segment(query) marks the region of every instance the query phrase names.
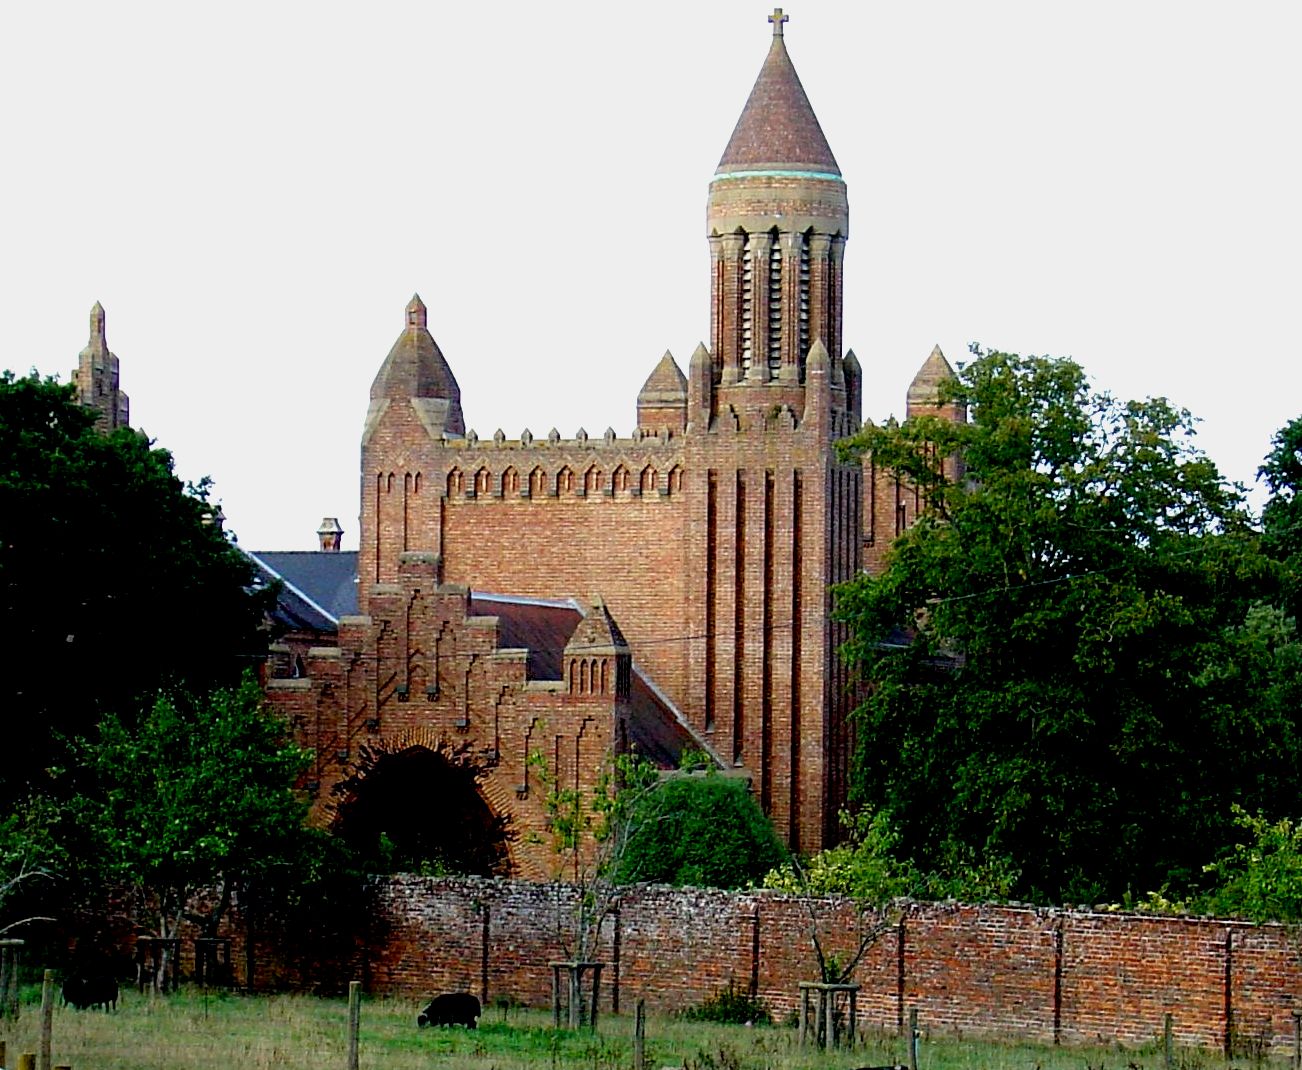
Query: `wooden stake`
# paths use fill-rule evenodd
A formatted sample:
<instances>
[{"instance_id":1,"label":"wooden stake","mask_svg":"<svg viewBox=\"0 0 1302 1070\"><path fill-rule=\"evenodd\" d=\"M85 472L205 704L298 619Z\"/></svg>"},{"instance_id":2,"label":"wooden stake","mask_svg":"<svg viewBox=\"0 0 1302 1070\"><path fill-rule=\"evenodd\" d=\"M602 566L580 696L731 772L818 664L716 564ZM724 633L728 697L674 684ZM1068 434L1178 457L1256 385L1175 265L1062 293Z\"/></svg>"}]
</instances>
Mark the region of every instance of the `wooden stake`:
<instances>
[{"instance_id":1,"label":"wooden stake","mask_svg":"<svg viewBox=\"0 0 1302 1070\"><path fill-rule=\"evenodd\" d=\"M38 1070L51 1070L52 1021L54 997L54 972L48 969L44 971L42 987L41 1020L39 1048Z\"/></svg>"},{"instance_id":2,"label":"wooden stake","mask_svg":"<svg viewBox=\"0 0 1302 1070\"><path fill-rule=\"evenodd\" d=\"M1169 1012L1164 1015L1164 1048L1165 1064L1166 1070L1172 1070L1173 1064L1173 1015Z\"/></svg>"},{"instance_id":3,"label":"wooden stake","mask_svg":"<svg viewBox=\"0 0 1302 1070\"><path fill-rule=\"evenodd\" d=\"M644 1070L645 1060L645 999L639 998L636 1002L634 1024L634 1070Z\"/></svg>"},{"instance_id":4,"label":"wooden stake","mask_svg":"<svg viewBox=\"0 0 1302 1070\"><path fill-rule=\"evenodd\" d=\"M909 1014L910 1060L910 1070L918 1070L918 1052L919 1042L918 1013L916 1008L911 1008Z\"/></svg>"},{"instance_id":5,"label":"wooden stake","mask_svg":"<svg viewBox=\"0 0 1302 1070\"><path fill-rule=\"evenodd\" d=\"M361 981L352 981L349 985L349 1012L347 1070L358 1070L359 1064L358 1059L359 1055L358 1048L360 1021L360 1005Z\"/></svg>"}]
</instances>

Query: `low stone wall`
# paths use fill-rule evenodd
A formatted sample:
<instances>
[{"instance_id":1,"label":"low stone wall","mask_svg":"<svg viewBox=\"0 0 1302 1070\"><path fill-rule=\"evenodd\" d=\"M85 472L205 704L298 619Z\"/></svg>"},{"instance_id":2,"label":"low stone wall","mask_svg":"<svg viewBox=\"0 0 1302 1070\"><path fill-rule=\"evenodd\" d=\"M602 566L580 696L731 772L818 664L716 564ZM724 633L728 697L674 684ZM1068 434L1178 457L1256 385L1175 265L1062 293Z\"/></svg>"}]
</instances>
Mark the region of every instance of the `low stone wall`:
<instances>
[{"instance_id":1,"label":"low stone wall","mask_svg":"<svg viewBox=\"0 0 1302 1070\"><path fill-rule=\"evenodd\" d=\"M853 978L861 984L860 1013L870 1027L896 1031L914 1007L928 1032L1023 1036L1041 1041L1146 1043L1160 1039L1165 1014L1172 1013L1176 1043L1223 1049L1230 1035L1237 1049L1292 1054L1296 1010L1302 1010L1302 944L1281 927L1191 918L1172 919L1024 907L917 903L904 906L900 919L867 953ZM762 891L739 893L656 887L630 888L602 929L603 1010L628 1010L638 998L663 1011L697 1004L729 984L761 997L779 1017L796 1008L798 981L813 979L817 970L810 940L811 905L801 898ZM573 891L544 884L468 878L393 877L379 885L371 943L358 948L354 968L372 990L423 996L450 989L547 1006L551 989L550 961L567 957L559 931ZM854 947L854 911L843 900L814 903L824 948L844 958Z\"/></svg>"}]
</instances>

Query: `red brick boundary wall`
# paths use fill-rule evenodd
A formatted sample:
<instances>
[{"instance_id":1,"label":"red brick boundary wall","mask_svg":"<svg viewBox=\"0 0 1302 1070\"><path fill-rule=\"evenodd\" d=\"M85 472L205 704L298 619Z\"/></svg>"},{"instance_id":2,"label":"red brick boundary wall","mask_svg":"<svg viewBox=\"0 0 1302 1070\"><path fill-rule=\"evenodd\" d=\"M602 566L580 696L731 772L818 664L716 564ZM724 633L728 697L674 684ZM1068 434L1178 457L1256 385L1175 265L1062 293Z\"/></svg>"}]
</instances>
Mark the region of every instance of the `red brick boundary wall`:
<instances>
[{"instance_id":1,"label":"red brick boundary wall","mask_svg":"<svg viewBox=\"0 0 1302 1070\"><path fill-rule=\"evenodd\" d=\"M1160 918L1025 907L908 904L897 926L880 939L855 972L868 1027L898 1030L914 1007L926 1031L1020 1036L1040 1041L1147 1043L1160 1039L1165 1013L1172 1013L1176 1043L1224 1049L1230 1036L1239 1051L1260 1045L1277 1054L1292 1053L1295 1009L1302 1010L1302 939L1282 928L1198 918ZM815 978L808 902L774 893L638 887L630 889L602 930L603 1008L627 1011L639 997L656 1009L671 1010L699 1003L728 984L760 996L779 1017L796 1007L797 982ZM491 1000L504 996L537 1006L549 1003L551 978L547 962L566 956L557 931L571 891L542 884L484 879L393 877L379 887L377 937L358 963L373 990L422 996L446 990L469 990ZM850 950L853 913L844 902L822 901L816 906L824 947L843 955Z\"/></svg>"}]
</instances>

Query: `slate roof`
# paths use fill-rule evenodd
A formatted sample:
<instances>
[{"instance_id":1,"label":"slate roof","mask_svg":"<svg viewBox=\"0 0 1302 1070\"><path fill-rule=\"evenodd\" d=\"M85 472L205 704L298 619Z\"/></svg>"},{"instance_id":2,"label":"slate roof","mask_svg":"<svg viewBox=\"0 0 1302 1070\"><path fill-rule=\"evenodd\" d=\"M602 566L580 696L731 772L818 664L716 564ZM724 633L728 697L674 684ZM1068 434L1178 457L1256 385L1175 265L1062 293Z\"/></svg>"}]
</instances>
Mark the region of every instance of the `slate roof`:
<instances>
[{"instance_id":1,"label":"slate roof","mask_svg":"<svg viewBox=\"0 0 1302 1070\"><path fill-rule=\"evenodd\" d=\"M772 168L810 170L840 175L839 168L786 49L783 36L774 36L771 47L719 164L715 174Z\"/></svg>"},{"instance_id":2,"label":"slate roof","mask_svg":"<svg viewBox=\"0 0 1302 1070\"><path fill-rule=\"evenodd\" d=\"M293 630L335 631L340 617L357 613L357 551L328 552L314 551L244 551L269 578L281 581L284 588L277 607L277 615L282 623Z\"/></svg>"}]
</instances>

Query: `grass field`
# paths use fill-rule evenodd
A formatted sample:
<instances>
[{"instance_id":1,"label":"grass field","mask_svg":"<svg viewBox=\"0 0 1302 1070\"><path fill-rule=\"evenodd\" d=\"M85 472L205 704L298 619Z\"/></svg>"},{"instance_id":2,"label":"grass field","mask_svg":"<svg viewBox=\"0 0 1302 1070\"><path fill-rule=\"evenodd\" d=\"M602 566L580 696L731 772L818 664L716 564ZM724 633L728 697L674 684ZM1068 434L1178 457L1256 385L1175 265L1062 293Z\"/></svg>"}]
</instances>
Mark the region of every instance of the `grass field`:
<instances>
[{"instance_id":1,"label":"grass field","mask_svg":"<svg viewBox=\"0 0 1302 1070\"><path fill-rule=\"evenodd\" d=\"M127 990L115 1014L54 1008L52 1062L89 1070L345 1070L347 1001L303 996L248 997L190 992L155 999ZM596 1035L552 1030L548 1013L531 1010L489 1008L478 1029L416 1029L417 1000L374 998L362 1002L359 1066L387 1070L465 1067L487 1070L558 1070L564 1068L627 1070L632 1064L632 1015L605 1018ZM870 1036L856 1051L821 1052L798 1048L796 1029L782 1026L725 1026L651 1015L647 1024L647 1068L686 1067L690 1070L810 1070L908 1062L906 1042L893 1036ZM930 1037L920 1044L919 1070L1164 1070L1163 1052L1156 1046L1145 1049L1051 1047ZM11 1070L20 1051L36 1051L40 1017L38 1004L26 1003L18 1022L1 1027ZM1228 1067L1286 1069L1291 1061L1238 1059L1231 1065L1209 1052L1177 1050L1176 1070L1224 1070Z\"/></svg>"}]
</instances>

